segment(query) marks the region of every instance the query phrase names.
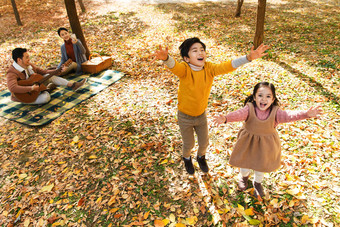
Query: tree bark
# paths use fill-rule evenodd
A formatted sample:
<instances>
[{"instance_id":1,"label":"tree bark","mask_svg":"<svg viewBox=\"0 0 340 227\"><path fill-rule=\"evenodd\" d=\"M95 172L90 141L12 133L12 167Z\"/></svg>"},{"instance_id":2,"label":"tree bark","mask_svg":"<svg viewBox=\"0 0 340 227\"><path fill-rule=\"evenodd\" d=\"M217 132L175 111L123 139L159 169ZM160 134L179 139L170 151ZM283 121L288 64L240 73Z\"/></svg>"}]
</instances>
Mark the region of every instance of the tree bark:
<instances>
[{"instance_id":1,"label":"tree bark","mask_svg":"<svg viewBox=\"0 0 340 227\"><path fill-rule=\"evenodd\" d=\"M17 23L18 26L22 26L23 25L20 19L19 12L18 12L15 0L11 0L12 5L14 12Z\"/></svg>"},{"instance_id":2,"label":"tree bark","mask_svg":"<svg viewBox=\"0 0 340 227\"><path fill-rule=\"evenodd\" d=\"M80 6L83 13L87 11L86 10L84 4L83 5L83 0L78 0Z\"/></svg>"},{"instance_id":3,"label":"tree bark","mask_svg":"<svg viewBox=\"0 0 340 227\"><path fill-rule=\"evenodd\" d=\"M265 18L266 4L266 0L258 0L257 20L256 24L256 28L254 40L254 49L255 49L263 42L264 38L264 24Z\"/></svg>"},{"instance_id":4,"label":"tree bark","mask_svg":"<svg viewBox=\"0 0 340 227\"><path fill-rule=\"evenodd\" d=\"M89 58L90 54L90 52L87 46L87 45L79 20L77 13L76 7L75 0L64 0L71 28L74 34L75 33L77 37L78 38L79 38L83 45L86 50L86 57Z\"/></svg>"},{"instance_id":5,"label":"tree bark","mask_svg":"<svg viewBox=\"0 0 340 227\"><path fill-rule=\"evenodd\" d=\"M243 4L244 0L238 0L238 3L236 11L235 17L240 17L241 15L241 8Z\"/></svg>"}]
</instances>

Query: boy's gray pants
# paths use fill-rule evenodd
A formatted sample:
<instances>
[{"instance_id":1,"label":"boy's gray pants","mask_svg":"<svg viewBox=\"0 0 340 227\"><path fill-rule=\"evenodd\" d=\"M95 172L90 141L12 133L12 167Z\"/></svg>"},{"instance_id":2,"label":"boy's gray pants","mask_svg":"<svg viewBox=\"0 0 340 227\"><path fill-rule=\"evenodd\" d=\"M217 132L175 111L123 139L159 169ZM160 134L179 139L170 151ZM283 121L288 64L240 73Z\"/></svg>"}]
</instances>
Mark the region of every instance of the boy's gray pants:
<instances>
[{"instance_id":1,"label":"boy's gray pants","mask_svg":"<svg viewBox=\"0 0 340 227\"><path fill-rule=\"evenodd\" d=\"M200 156L206 155L205 154L209 144L208 127L206 112L196 117L185 114L178 110L178 122L180 129L181 134L183 143L182 152L183 157L189 158L191 154L191 151L195 144L194 131L195 131L197 135L198 145L199 145L197 155Z\"/></svg>"}]
</instances>

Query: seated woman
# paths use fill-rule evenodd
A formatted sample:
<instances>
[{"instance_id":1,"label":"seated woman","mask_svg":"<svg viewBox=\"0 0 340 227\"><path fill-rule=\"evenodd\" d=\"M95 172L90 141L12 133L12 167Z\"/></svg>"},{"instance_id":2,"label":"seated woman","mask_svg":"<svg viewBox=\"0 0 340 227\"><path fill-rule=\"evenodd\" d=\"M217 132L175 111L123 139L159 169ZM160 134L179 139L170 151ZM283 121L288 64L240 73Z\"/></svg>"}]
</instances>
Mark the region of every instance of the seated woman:
<instances>
[{"instance_id":1,"label":"seated woman","mask_svg":"<svg viewBox=\"0 0 340 227\"><path fill-rule=\"evenodd\" d=\"M81 64L87 60L85 55L86 51L80 40L75 37L76 36L72 37L71 36L67 29L61 26L58 30L58 35L63 39L65 43L61 46L61 60L58 66L58 68L62 67L65 62L69 59L71 59L72 63L65 69L61 75L65 75L75 70L76 74L82 74Z\"/></svg>"}]
</instances>

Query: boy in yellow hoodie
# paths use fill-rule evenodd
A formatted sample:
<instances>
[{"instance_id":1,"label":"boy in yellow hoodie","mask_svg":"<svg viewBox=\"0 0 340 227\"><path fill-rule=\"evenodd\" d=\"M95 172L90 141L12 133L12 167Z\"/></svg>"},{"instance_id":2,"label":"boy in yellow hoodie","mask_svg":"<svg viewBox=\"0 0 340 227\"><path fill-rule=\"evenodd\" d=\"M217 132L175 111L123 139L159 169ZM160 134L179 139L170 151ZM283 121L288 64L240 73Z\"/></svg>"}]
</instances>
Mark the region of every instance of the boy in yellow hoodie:
<instances>
[{"instance_id":1,"label":"boy in yellow hoodie","mask_svg":"<svg viewBox=\"0 0 340 227\"><path fill-rule=\"evenodd\" d=\"M178 63L175 59L168 55L168 48L163 49L160 44L159 49L154 55L156 59L163 60L167 66L180 80L178 92L178 122L180 129L183 144L182 149L182 155L186 170L190 174L194 174L195 170L192 162L191 151L195 144L194 132L196 132L198 140L198 145L197 160L202 171L206 173L209 171L205 156L209 143L207 118L206 113L206 109L208 104L208 100L214 77L218 75L225 74L233 71L239 66L266 55L265 51L270 47L261 44L255 51L253 47L248 55L229 61L217 64L206 62L206 45L197 37L187 39L180 45L179 49L184 62Z\"/></svg>"}]
</instances>

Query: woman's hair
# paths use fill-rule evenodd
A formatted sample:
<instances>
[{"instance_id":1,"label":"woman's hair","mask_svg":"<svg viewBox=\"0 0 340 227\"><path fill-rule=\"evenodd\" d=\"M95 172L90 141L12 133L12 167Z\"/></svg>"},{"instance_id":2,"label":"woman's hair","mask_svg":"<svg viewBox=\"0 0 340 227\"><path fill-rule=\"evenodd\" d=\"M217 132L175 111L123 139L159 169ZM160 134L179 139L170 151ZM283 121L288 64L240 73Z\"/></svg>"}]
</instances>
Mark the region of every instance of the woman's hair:
<instances>
[{"instance_id":1,"label":"woman's hair","mask_svg":"<svg viewBox=\"0 0 340 227\"><path fill-rule=\"evenodd\" d=\"M63 30L67 31L68 33L68 30L66 28L62 27L60 27L57 31L59 36L60 36L60 32Z\"/></svg>"},{"instance_id":2,"label":"woman's hair","mask_svg":"<svg viewBox=\"0 0 340 227\"><path fill-rule=\"evenodd\" d=\"M180 46L179 49L180 49L180 53L182 57L182 58L187 57L189 57L188 54L189 51L191 46L196 43L200 43L203 47L205 51L206 50L206 46L202 41L201 42L199 38L193 37L195 38L190 38L185 40Z\"/></svg>"},{"instance_id":3,"label":"woman's hair","mask_svg":"<svg viewBox=\"0 0 340 227\"><path fill-rule=\"evenodd\" d=\"M245 99L244 104L245 105L249 102L253 103L253 104L255 103L254 98L256 94L258 89L262 87L267 87L271 89L273 95L274 101L272 105L273 106L279 106L279 102L277 97L276 96L275 87L272 83L266 82L261 82L257 84L256 84L254 88L253 93L254 94L250 95Z\"/></svg>"},{"instance_id":4,"label":"woman's hair","mask_svg":"<svg viewBox=\"0 0 340 227\"><path fill-rule=\"evenodd\" d=\"M12 58L16 63L18 58L22 59L25 52L27 52L27 49L25 48L15 48L12 52Z\"/></svg>"}]
</instances>

